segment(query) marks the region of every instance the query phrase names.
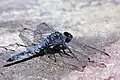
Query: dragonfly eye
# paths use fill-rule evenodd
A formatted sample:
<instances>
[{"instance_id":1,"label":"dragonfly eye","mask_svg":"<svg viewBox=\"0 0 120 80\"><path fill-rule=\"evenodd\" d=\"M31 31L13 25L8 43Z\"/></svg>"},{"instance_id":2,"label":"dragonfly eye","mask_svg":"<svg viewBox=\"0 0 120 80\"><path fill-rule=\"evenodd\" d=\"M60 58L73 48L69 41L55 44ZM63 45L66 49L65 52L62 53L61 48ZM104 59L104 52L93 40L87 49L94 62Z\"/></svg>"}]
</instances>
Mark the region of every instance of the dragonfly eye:
<instances>
[{"instance_id":1,"label":"dragonfly eye","mask_svg":"<svg viewBox=\"0 0 120 80\"><path fill-rule=\"evenodd\" d=\"M70 33L66 32L62 33L66 36L65 42L67 43L71 41L73 37Z\"/></svg>"}]
</instances>

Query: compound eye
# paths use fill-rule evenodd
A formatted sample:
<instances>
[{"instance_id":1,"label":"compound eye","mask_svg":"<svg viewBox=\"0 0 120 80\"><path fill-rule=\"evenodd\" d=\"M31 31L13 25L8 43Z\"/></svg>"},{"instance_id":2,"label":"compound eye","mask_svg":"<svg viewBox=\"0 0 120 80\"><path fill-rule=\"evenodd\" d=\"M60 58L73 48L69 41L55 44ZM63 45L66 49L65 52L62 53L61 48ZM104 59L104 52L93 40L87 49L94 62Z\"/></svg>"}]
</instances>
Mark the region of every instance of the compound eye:
<instances>
[{"instance_id":1,"label":"compound eye","mask_svg":"<svg viewBox=\"0 0 120 80\"><path fill-rule=\"evenodd\" d=\"M73 37L69 32L64 32L64 34L66 37L65 41L66 43L70 42Z\"/></svg>"},{"instance_id":2,"label":"compound eye","mask_svg":"<svg viewBox=\"0 0 120 80\"><path fill-rule=\"evenodd\" d=\"M71 41L71 38L66 38L65 41L67 43Z\"/></svg>"}]
</instances>

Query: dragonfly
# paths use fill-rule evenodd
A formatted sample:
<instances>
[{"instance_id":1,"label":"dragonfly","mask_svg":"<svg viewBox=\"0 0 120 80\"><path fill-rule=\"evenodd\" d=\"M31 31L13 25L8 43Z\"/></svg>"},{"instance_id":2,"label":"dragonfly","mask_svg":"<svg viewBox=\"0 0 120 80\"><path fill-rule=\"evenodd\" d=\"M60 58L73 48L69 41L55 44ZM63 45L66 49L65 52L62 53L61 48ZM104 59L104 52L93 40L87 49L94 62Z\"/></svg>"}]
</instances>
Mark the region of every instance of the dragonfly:
<instances>
[{"instance_id":1,"label":"dragonfly","mask_svg":"<svg viewBox=\"0 0 120 80\"><path fill-rule=\"evenodd\" d=\"M109 54L101 50L95 48L88 45L79 43L79 41L70 33L66 31L62 33L58 31L57 31L51 27L46 23L41 23L37 26L36 30L32 30L32 29L25 28L21 30L19 36L25 44L20 46L25 46L27 48L26 51L23 51L19 53L9 57L6 61L8 62L12 62L17 60L22 59L22 56L27 56L29 59L29 55L33 55L31 56L37 55L38 57L38 55L42 57L45 56L50 59L54 61L53 63L54 63L61 67L64 65L65 66L70 67L70 69L77 69L75 70L82 69L82 70L90 63L96 63L93 61L91 61L90 56L92 53L90 55L90 50L95 51L97 53L101 53L106 55L110 57ZM59 65L59 61L60 62L64 63L61 65ZM47 59L45 58L41 58L45 60ZM24 57L22 61L25 60ZM46 62L50 62L49 60Z\"/></svg>"}]
</instances>

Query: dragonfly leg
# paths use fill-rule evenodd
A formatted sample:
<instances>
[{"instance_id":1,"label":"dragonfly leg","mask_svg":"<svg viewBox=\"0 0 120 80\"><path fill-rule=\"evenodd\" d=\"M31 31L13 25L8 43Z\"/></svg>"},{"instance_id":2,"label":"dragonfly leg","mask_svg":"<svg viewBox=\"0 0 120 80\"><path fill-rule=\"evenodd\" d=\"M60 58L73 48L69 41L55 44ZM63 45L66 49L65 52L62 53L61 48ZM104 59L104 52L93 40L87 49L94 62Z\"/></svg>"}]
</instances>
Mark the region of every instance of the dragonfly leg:
<instances>
[{"instance_id":1,"label":"dragonfly leg","mask_svg":"<svg viewBox=\"0 0 120 80\"><path fill-rule=\"evenodd\" d=\"M50 59L54 60L56 62L57 61L56 58L55 54L51 54L47 57ZM53 55L54 59L52 57Z\"/></svg>"},{"instance_id":2,"label":"dragonfly leg","mask_svg":"<svg viewBox=\"0 0 120 80\"><path fill-rule=\"evenodd\" d=\"M60 53L64 53L61 51L57 53L62 57L64 56Z\"/></svg>"},{"instance_id":3,"label":"dragonfly leg","mask_svg":"<svg viewBox=\"0 0 120 80\"><path fill-rule=\"evenodd\" d=\"M74 56L75 56L72 52L70 48L65 44L66 45L61 45L65 48L62 48L62 49L64 53L65 54L71 57L72 59L73 57L65 52L65 49L68 49L69 50L69 54L70 53Z\"/></svg>"},{"instance_id":4,"label":"dragonfly leg","mask_svg":"<svg viewBox=\"0 0 120 80\"><path fill-rule=\"evenodd\" d=\"M73 58L74 58L79 61L79 60L71 50L66 44L64 45L63 46L67 47L65 48L69 50L69 54L70 52L73 56Z\"/></svg>"},{"instance_id":5,"label":"dragonfly leg","mask_svg":"<svg viewBox=\"0 0 120 80\"><path fill-rule=\"evenodd\" d=\"M57 60L55 54L53 54L54 58L55 63Z\"/></svg>"},{"instance_id":6,"label":"dragonfly leg","mask_svg":"<svg viewBox=\"0 0 120 80\"><path fill-rule=\"evenodd\" d=\"M73 58L71 55L66 53L64 49L62 49L63 53L68 56L72 58Z\"/></svg>"},{"instance_id":7,"label":"dragonfly leg","mask_svg":"<svg viewBox=\"0 0 120 80\"><path fill-rule=\"evenodd\" d=\"M49 47L49 46L45 48L44 51L45 55L48 55L48 58L51 59L52 59L52 55L54 58L55 63L56 62L56 58L54 53L53 52Z\"/></svg>"}]
</instances>

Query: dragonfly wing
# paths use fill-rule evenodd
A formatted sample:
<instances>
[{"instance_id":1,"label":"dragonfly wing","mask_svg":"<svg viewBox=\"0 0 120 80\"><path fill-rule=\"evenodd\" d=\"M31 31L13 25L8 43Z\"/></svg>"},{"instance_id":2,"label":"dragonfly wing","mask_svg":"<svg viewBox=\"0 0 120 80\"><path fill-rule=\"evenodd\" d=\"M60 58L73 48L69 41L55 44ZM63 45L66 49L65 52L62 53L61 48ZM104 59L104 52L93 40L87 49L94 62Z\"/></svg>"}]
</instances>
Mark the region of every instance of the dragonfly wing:
<instances>
[{"instance_id":1,"label":"dragonfly wing","mask_svg":"<svg viewBox=\"0 0 120 80\"><path fill-rule=\"evenodd\" d=\"M0 59L7 60L11 55L12 54L16 51L5 48L0 48L1 52L0 51L1 55L2 56L4 56Z\"/></svg>"},{"instance_id":2,"label":"dragonfly wing","mask_svg":"<svg viewBox=\"0 0 120 80\"><path fill-rule=\"evenodd\" d=\"M41 39L44 39L49 35L54 32L56 31L52 28L52 27L45 23L40 23L36 28L36 30L34 32L34 42L36 43L40 42Z\"/></svg>"},{"instance_id":3,"label":"dragonfly wing","mask_svg":"<svg viewBox=\"0 0 120 80\"><path fill-rule=\"evenodd\" d=\"M75 48L73 49L77 49L81 52L85 54L84 55L90 56L91 54L91 56L95 54L100 53L103 55L105 55L109 57L110 57L109 54L102 50L92 46L93 45L88 45L84 43L82 43L77 39L74 37L70 43L70 46L73 47Z\"/></svg>"},{"instance_id":4,"label":"dragonfly wing","mask_svg":"<svg viewBox=\"0 0 120 80\"><path fill-rule=\"evenodd\" d=\"M25 28L21 30L19 36L23 42L27 47L28 48L34 44L33 39L34 41L34 31L30 29L26 28Z\"/></svg>"},{"instance_id":5,"label":"dragonfly wing","mask_svg":"<svg viewBox=\"0 0 120 80\"><path fill-rule=\"evenodd\" d=\"M80 59L80 63L79 64L83 65L80 67L85 66L86 66L90 63L93 63L97 65L99 64L91 60L95 60L93 59L95 55L96 55L96 56L100 54L105 54L103 55L109 56L109 54L108 54L102 50L98 49L88 45L80 43L76 38L72 38L74 39L70 42L69 46L70 46L72 51L78 59L79 61ZM99 57L100 57L100 56L99 55Z\"/></svg>"}]
</instances>

